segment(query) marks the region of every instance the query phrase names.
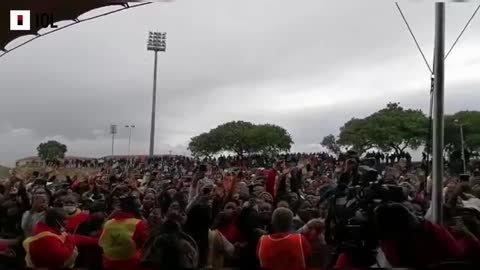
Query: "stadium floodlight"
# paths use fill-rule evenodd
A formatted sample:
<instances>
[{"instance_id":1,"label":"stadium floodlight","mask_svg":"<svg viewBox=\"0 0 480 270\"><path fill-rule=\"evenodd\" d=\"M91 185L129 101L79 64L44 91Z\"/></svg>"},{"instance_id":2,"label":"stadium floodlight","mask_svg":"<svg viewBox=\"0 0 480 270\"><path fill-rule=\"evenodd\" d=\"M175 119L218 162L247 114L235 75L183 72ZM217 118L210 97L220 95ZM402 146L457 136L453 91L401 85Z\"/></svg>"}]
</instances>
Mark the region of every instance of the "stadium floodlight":
<instances>
[{"instance_id":1,"label":"stadium floodlight","mask_svg":"<svg viewBox=\"0 0 480 270\"><path fill-rule=\"evenodd\" d=\"M165 52L166 50L166 33L164 32L149 32L149 36L147 44L147 50L154 51L160 51Z\"/></svg>"},{"instance_id":2,"label":"stadium floodlight","mask_svg":"<svg viewBox=\"0 0 480 270\"><path fill-rule=\"evenodd\" d=\"M112 124L110 126L110 132L112 136L112 148L111 153L113 159L114 153L114 146L115 134L117 134L117 125L113 124Z\"/></svg>"},{"instance_id":3,"label":"stadium floodlight","mask_svg":"<svg viewBox=\"0 0 480 270\"><path fill-rule=\"evenodd\" d=\"M128 154L127 154L129 157L130 159L130 151L131 143L132 129L135 128L135 125L124 125L126 126L124 127L129 129L129 133L128 148Z\"/></svg>"},{"instance_id":4,"label":"stadium floodlight","mask_svg":"<svg viewBox=\"0 0 480 270\"><path fill-rule=\"evenodd\" d=\"M150 137L149 156L153 158L154 152L154 146L155 126L155 122L156 100L156 92L157 70L157 55L159 51L164 52L166 51L166 32L149 32L149 36L147 44L147 50L154 51L155 55L154 60L154 67L153 90L152 106L151 123Z\"/></svg>"}]
</instances>

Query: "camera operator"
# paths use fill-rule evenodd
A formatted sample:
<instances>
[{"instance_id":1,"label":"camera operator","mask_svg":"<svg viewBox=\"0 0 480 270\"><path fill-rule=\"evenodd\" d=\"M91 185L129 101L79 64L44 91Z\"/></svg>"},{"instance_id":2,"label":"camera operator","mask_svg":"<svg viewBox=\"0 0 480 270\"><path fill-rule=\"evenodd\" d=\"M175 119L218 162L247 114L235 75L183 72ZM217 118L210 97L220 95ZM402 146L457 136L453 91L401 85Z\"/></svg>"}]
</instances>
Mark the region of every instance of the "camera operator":
<instances>
[{"instance_id":1,"label":"camera operator","mask_svg":"<svg viewBox=\"0 0 480 270\"><path fill-rule=\"evenodd\" d=\"M373 265L377 262L377 251L378 243L376 239L373 223L373 210L376 205L375 200L385 201L390 199L388 190L384 190L381 184L377 182L378 173L373 169L362 165L360 172L358 167L354 168L357 173L356 180L348 182L344 181L338 181L337 187L331 191L328 200L329 208L325 222L326 224L325 238L328 244L336 247L336 251L332 261L337 262L335 266L340 268L349 267L369 267ZM347 161L347 167L353 168L358 163L351 161ZM352 185L355 181L358 185Z\"/></svg>"},{"instance_id":2,"label":"camera operator","mask_svg":"<svg viewBox=\"0 0 480 270\"><path fill-rule=\"evenodd\" d=\"M358 169L358 162L354 159L348 159L346 162L344 170L341 174L338 181L339 183L354 186L359 184L360 178L360 177Z\"/></svg>"},{"instance_id":3,"label":"camera operator","mask_svg":"<svg viewBox=\"0 0 480 270\"><path fill-rule=\"evenodd\" d=\"M386 184L381 178L379 181L377 170L364 166L360 166L358 186L350 185L339 182L334 195L330 200L330 209L326 221L326 240L332 245L337 247L337 259L336 267L370 267L376 265L380 267L416 266L429 265L418 260L415 264L405 263L394 256L399 256L403 258L399 250L403 252L404 248L389 238L397 232L401 235L396 240L403 240L402 236L416 232L414 220L423 225L403 204L408 202L409 190L395 184ZM398 213L386 218L377 215L385 213L383 209L389 209L391 204L399 204L405 211L402 216ZM428 226L424 229L421 225L418 230L427 234L432 228ZM409 245L415 245L417 238L409 238ZM427 255L425 259L429 262L436 262ZM439 230L441 236L442 229L434 230L433 236ZM439 258L448 258L447 254ZM389 225L388 221L396 226ZM421 254L422 248L417 253ZM449 236L448 231L445 237ZM404 246L404 242L399 242ZM448 252L441 253L448 254Z\"/></svg>"}]
</instances>

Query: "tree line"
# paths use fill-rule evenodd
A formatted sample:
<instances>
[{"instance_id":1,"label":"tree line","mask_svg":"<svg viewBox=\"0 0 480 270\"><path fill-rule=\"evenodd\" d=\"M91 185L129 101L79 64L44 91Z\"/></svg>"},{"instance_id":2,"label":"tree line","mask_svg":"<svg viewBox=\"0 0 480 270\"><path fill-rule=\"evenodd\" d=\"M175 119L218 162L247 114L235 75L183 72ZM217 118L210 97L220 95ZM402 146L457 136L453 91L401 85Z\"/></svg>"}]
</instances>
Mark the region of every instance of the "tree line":
<instances>
[{"instance_id":1,"label":"tree line","mask_svg":"<svg viewBox=\"0 0 480 270\"><path fill-rule=\"evenodd\" d=\"M324 137L320 144L333 153L338 153L346 149L351 149L361 153L373 148L380 150L387 153L392 152L399 154L403 152L407 149L411 149L415 150L423 146L426 153L430 152L428 146L432 144L430 128L431 122L427 116L420 110L406 109L400 106L400 103L388 103L385 108L363 118L353 118L345 123L340 129L337 136L330 134ZM445 115L444 122L444 131L445 155L451 162L456 163L461 162L461 155L462 151L461 140L460 126L462 126L463 132L465 156L467 161L473 156L478 156L480 149L480 111L460 111L451 115Z\"/></svg>"},{"instance_id":2,"label":"tree line","mask_svg":"<svg viewBox=\"0 0 480 270\"><path fill-rule=\"evenodd\" d=\"M364 153L370 149L398 155L410 149L416 150L423 146L425 152L429 153L428 149L431 144L430 120L421 110L403 108L399 103L391 102L381 109L363 118L352 118L340 127L338 135L330 134L324 137L320 144L333 153L337 154L350 150L354 150L360 154ZM188 147L194 156L211 156L219 153L228 152L236 154L241 157L247 154L262 153L267 153L271 154L289 151L293 143L291 136L285 129L279 126L270 124L255 124L243 121L233 121L221 125L209 131L192 138ZM460 124L463 129L465 155L467 160L480 152L480 111L461 111L445 117L445 155L451 161L459 160L461 156Z\"/></svg>"},{"instance_id":3,"label":"tree line","mask_svg":"<svg viewBox=\"0 0 480 270\"><path fill-rule=\"evenodd\" d=\"M415 150L421 147L428 153L429 144L431 144L430 123L429 118L420 110L403 108L399 103L388 103L385 107L363 118L352 118L340 127L338 135L330 134L324 137L320 144L333 153L337 154L350 150L354 150L361 154L373 148L387 153L399 154L409 149ZM188 148L194 156L209 157L223 152L233 153L241 157L251 154L267 154L272 155L289 151L293 143L292 137L286 129L277 125L269 124L256 124L244 121L230 121L192 138L189 143ZM454 166L460 166L462 151L460 131L460 125L463 131L465 157L467 161L474 156L478 156L480 151L480 111L460 111L451 115L446 115L444 128L445 148L445 154L451 163L459 163ZM49 141L41 144L37 147L38 154L44 161L53 160L64 157L67 150L66 146L56 141Z\"/></svg>"}]
</instances>

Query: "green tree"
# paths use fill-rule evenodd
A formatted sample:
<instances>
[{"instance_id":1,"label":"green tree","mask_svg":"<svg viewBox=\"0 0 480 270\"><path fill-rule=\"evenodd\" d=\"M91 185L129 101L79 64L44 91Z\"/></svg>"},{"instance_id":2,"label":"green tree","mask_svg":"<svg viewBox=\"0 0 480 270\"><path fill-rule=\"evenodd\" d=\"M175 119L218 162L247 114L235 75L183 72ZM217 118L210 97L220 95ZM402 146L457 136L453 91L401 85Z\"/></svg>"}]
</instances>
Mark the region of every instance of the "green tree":
<instances>
[{"instance_id":1,"label":"green tree","mask_svg":"<svg viewBox=\"0 0 480 270\"><path fill-rule=\"evenodd\" d=\"M202 134L192 138L188 147L192 154L196 156L204 156L208 157L212 154L218 152L220 149L217 148L218 144L217 144L213 142L215 141L210 139L210 134L206 133L202 133Z\"/></svg>"},{"instance_id":2,"label":"green tree","mask_svg":"<svg viewBox=\"0 0 480 270\"><path fill-rule=\"evenodd\" d=\"M349 149L357 151L360 154L373 147L373 143L370 138L368 133L368 129L365 127L367 123L365 119L352 118L352 119L348 121L340 128L340 132L338 142L341 145Z\"/></svg>"},{"instance_id":3,"label":"green tree","mask_svg":"<svg viewBox=\"0 0 480 270\"><path fill-rule=\"evenodd\" d=\"M447 152L450 152L457 149L457 150L461 148L460 128L459 124L463 126L463 132L465 148L471 152L476 152L480 151L480 111L461 111L451 115L445 116L445 127L444 131L445 137L445 147ZM455 120L459 120L456 123Z\"/></svg>"},{"instance_id":4,"label":"green tree","mask_svg":"<svg viewBox=\"0 0 480 270\"><path fill-rule=\"evenodd\" d=\"M321 144L323 146L333 153L337 154L340 153L341 149L341 147L337 139L333 134L328 134L330 135L325 136L322 141Z\"/></svg>"},{"instance_id":5,"label":"green tree","mask_svg":"<svg viewBox=\"0 0 480 270\"><path fill-rule=\"evenodd\" d=\"M251 123L242 121L233 121L221 125L217 127L209 132L209 139L210 143L215 144L216 148L220 151L228 151L235 152L237 155L242 156L246 153L252 151L255 146L251 139L253 130L255 125Z\"/></svg>"},{"instance_id":6,"label":"green tree","mask_svg":"<svg viewBox=\"0 0 480 270\"><path fill-rule=\"evenodd\" d=\"M262 125L256 125L250 132L249 137L250 135L249 141L252 146L250 150L251 153L266 153L274 154L283 151L289 151L293 142L291 137L287 131L283 128L279 126L270 124L264 124Z\"/></svg>"},{"instance_id":7,"label":"green tree","mask_svg":"<svg viewBox=\"0 0 480 270\"><path fill-rule=\"evenodd\" d=\"M394 151L397 153L401 153L408 147L416 149L423 144L426 138L428 130L428 121L425 115L419 110L405 109L401 107L399 103L388 103L386 107L362 119L358 119L354 118L347 122L340 130L339 143L349 147L361 153L373 147L379 148L384 151Z\"/></svg>"},{"instance_id":8,"label":"green tree","mask_svg":"<svg viewBox=\"0 0 480 270\"><path fill-rule=\"evenodd\" d=\"M463 129L465 158L468 165L470 157L477 156L480 149L480 111L461 111L451 115L446 115L445 118L444 134L445 146L445 150L449 158L449 168L452 172L457 173L463 172L461 143L460 126L461 125Z\"/></svg>"},{"instance_id":9,"label":"green tree","mask_svg":"<svg viewBox=\"0 0 480 270\"><path fill-rule=\"evenodd\" d=\"M208 156L223 151L233 152L242 157L246 154L257 153L267 153L282 151L289 151L293 142L291 137L286 130L278 126L269 124L257 125L243 121L233 121L221 125L207 132L192 138L188 147L192 154L202 156Z\"/></svg>"},{"instance_id":10,"label":"green tree","mask_svg":"<svg viewBox=\"0 0 480 270\"><path fill-rule=\"evenodd\" d=\"M51 140L43 143L40 143L38 147L37 148L38 155L42 160L47 161L52 161L58 159L63 159L65 156L66 151L67 153L67 146L57 141Z\"/></svg>"}]
</instances>

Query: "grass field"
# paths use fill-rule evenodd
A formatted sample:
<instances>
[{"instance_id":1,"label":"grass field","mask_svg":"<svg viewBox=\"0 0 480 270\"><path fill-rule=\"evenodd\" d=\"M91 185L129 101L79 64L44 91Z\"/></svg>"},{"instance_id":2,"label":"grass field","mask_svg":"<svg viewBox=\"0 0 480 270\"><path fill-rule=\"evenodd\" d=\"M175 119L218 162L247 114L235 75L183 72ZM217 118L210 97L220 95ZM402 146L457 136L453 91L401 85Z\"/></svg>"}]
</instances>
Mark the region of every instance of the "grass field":
<instances>
[{"instance_id":1,"label":"grass field","mask_svg":"<svg viewBox=\"0 0 480 270\"><path fill-rule=\"evenodd\" d=\"M0 165L0 179L6 178L8 177L10 168L5 167Z\"/></svg>"}]
</instances>

